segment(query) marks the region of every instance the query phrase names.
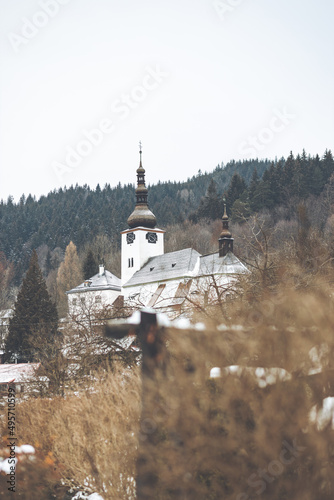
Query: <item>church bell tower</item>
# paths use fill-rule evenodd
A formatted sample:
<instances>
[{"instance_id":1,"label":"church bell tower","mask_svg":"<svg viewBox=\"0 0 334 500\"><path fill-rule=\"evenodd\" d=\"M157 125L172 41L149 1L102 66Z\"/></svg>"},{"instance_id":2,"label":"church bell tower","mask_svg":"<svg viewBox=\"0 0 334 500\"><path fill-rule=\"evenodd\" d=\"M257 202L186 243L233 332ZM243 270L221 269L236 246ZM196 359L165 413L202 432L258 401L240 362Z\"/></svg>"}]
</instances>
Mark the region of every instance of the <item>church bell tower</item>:
<instances>
[{"instance_id":1,"label":"church bell tower","mask_svg":"<svg viewBox=\"0 0 334 500\"><path fill-rule=\"evenodd\" d=\"M145 264L150 257L161 255L164 253L164 231L160 229L156 228L156 217L149 208L148 203L148 191L145 184L145 170L142 165L142 146L140 142L140 162L137 171L137 187L135 191L136 198L136 202L134 210L127 220L129 228L121 232L122 243L121 250L121 272L122 286L133 276L133 274L137 271Z\"/></svg>"}]
</instances>

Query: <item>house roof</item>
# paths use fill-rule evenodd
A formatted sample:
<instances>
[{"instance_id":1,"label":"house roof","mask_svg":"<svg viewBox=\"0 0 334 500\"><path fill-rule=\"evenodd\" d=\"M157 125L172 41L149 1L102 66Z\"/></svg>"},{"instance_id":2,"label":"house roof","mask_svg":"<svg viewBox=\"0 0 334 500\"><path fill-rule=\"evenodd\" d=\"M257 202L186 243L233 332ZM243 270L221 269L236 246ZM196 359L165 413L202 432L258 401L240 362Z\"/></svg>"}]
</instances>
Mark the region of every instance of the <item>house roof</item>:
<instances>
[{"instance_id":1,"label":"house roof","mask_svg":"<svg viewBox=\"0 0 334 500\"><path fill-rule=\"evenodd\" d=\"M98 273L88 280L87 280L71 290L66 292L67 294L78 293L83 293L91 291L97 291L110 290L121 291L121 280L110 272L105 269L102 274Z\"/></svg>"},{"instance_id":2,"label":"house roof","mask_svg":"<svg viewBox=\"0 0 334 500\"><path fill-rule=\"evenodd\" d=\"M176 279L186 277L193 277L200 255L197 251L191 248L168 253L158 256L150 258L144 266L139 270L123 285L125 288L144 284Z\"/></svg>"},{"instance_id":3,"label":"house roof","mask_svg":"<svg viewBox=\"0 0 334 500\"><path fill-rule=\"evenodd\" d=\"M5 384L13 382L17 383L28 382L36 376L36 372L40 365L40 363L20 363L16 364L4 364L0 365L0 384Z\"/></svg>"},{"instance_id":4,"label":"house roof","mask_svg":"<svg viewBox=\"0 0 334 500\"><path fill-rule=\"evenodd\" d=\"M10 319L13 315L13 309L7 309L0 311L0 324L4 324L9 322Z\"/></svg>"},{"instance_id":5,"label":"house roof","mask_svg":"<svg viewBox=\"0 0 334 500\"><path fill-rule=\"evenodd\" d=\"M234 274L247 273L248 269L241 262L232 252L227 253L227 255L223 257L219 257L219 252L214 253L206 255L200 257L200 266L198 276L208 276L214 274Z\"/></svg>"}]
</instances>

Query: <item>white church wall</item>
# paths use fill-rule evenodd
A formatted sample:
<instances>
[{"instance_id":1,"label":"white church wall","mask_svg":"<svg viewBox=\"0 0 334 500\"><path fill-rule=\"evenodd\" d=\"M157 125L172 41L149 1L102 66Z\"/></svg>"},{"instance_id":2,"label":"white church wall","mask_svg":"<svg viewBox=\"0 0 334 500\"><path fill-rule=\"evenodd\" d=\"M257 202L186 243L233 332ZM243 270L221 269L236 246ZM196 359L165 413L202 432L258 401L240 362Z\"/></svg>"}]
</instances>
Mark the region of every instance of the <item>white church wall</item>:
<instances>
[{"instance_id":1,"label":"white church wall","mask_svg":"<svg viewBox=\"0 0 334 500\"><path fill-rule=\"evenodd\" d=\"M147 262L149 258L164 254L164 231L159 229L151 229L139 227L138 228L130 229L122 232L121 252L122 256L121 270L122 276L122 284L125 284L133 275L137 271ZM154 243L147 238L148 233L156 234L156 242ZM132 233L134 238L132 243L128 243L128 237L127 235Z\"/></svg>"}]
</instances>

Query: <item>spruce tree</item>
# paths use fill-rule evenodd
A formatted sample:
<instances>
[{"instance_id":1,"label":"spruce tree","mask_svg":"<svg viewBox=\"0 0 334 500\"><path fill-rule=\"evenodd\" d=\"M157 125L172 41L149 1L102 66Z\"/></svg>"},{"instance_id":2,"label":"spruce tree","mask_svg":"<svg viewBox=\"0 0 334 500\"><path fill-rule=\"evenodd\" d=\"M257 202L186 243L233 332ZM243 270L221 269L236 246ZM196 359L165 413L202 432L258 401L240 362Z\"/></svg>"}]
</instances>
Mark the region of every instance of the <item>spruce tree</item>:
<instances>
[{"instance_id":1,"label":"spruce tree","mask_svg":"<svg viewBox=\"0 0 334 500\"><path fill-rule=\"evenodd\" d=\"M256 167L255 167L253 171L249 187L249 202L250 208L252 212L257 212L261 207L259 199L259 194L258 192L260 181Z\"/></svg>"},{"instance_id":2,"label":"spruce tree","mask_svg":"<svg viewBox=\"0 0 334 500\"><path fill-rule=\"evenodd\" d=\"M29 267L21 286L14 308L14 313L9 324L9 331L5 346L6 359L9 360L15 356L20 362L28 362L38 360L38 349L33 337L43 331L44 333L45 342L52 343L57 333L58 320L56 307L51 301L42 272L38 264L38 258L35 249L32 254Z\"/></svg>"},{"instance_id":3,"label":"spruce tree","mask_svg":"<svg viewBox=\"0 0 334 500\"><path fill-rule=\"evenodd\" d=\"M227 206L228 210L232 207L235 201L239 199L247 188L247 186L245 180L237 173L235 173L232 178L228 189L226 195Z\"/></svg>"},{"instance_id":4,"label":"spruce tree","mask_svg":"<svg viewBox=\"0 0 334 500\"><path fill-rule=\"evenodd\" d=\"M89 249L86 255L83 265L83 276L84 280L87 280L96 274L98 270L98 264L96 260L92 250L90 249Z\"/></svg>"},{"instance_id":5,"label":"spruce tree","mask_svg":"<svg viewBox=\"0 0 334 500\"><path fill-rule=\"evenodd\" d=\"M223 208L217 192L217 185L215 181L211 179L205 196L201 199L199 207L195 215L195 219L205 219L214 220L218 219L222 216L222 212Z\"/></svg>"}]
</instances>

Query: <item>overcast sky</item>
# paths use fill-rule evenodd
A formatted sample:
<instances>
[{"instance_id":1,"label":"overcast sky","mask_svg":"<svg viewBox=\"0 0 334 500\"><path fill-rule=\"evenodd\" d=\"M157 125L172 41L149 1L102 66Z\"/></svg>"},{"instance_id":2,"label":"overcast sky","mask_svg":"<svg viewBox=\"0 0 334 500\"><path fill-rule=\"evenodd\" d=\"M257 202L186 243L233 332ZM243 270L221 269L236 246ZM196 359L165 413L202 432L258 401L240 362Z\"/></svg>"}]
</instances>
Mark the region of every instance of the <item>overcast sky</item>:
<instances>
[{"instance_id":1,"label":"overcast sky","mask_svg":"<svg viewBox=\"0 0 334 500\"><path fill-rule=\"evenodd\" d=\"M210 172L219 163L235 159L286 157L291 150L296 154L305 148L308 153L322 155L327 147L333 149L334 127L333 76L334 2L329 0L172 0L0 0L1 60L0 92L1 96L0 121L0 198L6 199L12 194L17 201L22 193L39 196L59 187L88 183L93 189L97 185L135 182L135 173L138 163L138 141L143 142L143 161L149 183L170 180L185 180L201 170Z\"/></svg>"}]
</instances>

